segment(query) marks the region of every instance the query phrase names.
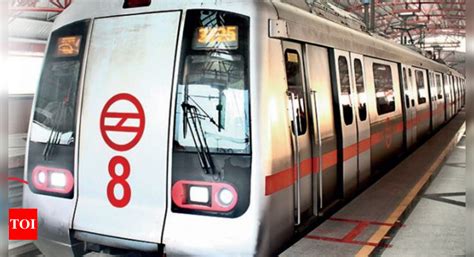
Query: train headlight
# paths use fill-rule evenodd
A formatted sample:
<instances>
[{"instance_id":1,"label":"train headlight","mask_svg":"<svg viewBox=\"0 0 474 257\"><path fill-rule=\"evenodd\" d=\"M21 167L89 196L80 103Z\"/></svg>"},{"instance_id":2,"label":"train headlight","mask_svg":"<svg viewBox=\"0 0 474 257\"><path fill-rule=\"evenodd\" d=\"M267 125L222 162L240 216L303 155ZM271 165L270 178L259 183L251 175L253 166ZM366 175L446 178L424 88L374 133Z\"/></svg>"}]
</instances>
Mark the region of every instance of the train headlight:
<instances>
[{"instance_id":1,"label":"train headlight","mask_svg":"<svg viewBox=\"0 0 474 257\"><path fill-rule=\"evenodd\" d=\"M32 184L36 190L40 191L53 193L60 194L68 194L72 191L74 184L74 179L71 171L64 169L52 167L38 166L33 169L31 180L32 178Z\"/></svg>"},{"instance_id":2,"label":"train headlight","mask_svg":"<svg viewBox=\"0 0 474 257\"><path fill-rule=\"evenodd\" d=\"M195 186L190 186L189 189L189 198L190 202L207 204L208 202L209 204L210 196L209 187Z\"/></svg>"},{"instance_id":3,"label":"train headlight","mask_svg":"<svg viewBox=\"0 0 474 257\"><path fill-rule=\"evenodd\" d=\"M50 182L51 186L58 188L63 188L66 186L67 182L66 175L63 173L55 172L51 172L50 175Z\"/></svg>"},{"instance_id":4,"label":"train headlight","mask_svg":"<svg viewBox=\"0 0 474 257\"><path fill-rule=\"evenodd\" d=\"M46 180L46 172L42 171L38 173L38 182L42 184L45 184Z\"/></svg>"},{"instance_id":5,"label":"train headlight","mask_svg":"<svg viewBox=\"0 0 474 257\"><path fill-rule=\"evenodd\" d=\"M229 189L225 188L222 188L218 194L218 198L221 205L225 206L229 206L234 200L234 195Z\"/></svg>"},{"instance_id":6,"label":"train headlight","mask_svg":"<svg viewBox=\"0 0 474 257\"><path fill-rule=\"evenodd\" d=\"M237 191L233 185L223 182L192 181L182 180L178 180L172 187L171 197L174 204L179 208L199 211L222 212L229 212L234 209L238 202L238 195Z\"/></svg>"}]
</instances>

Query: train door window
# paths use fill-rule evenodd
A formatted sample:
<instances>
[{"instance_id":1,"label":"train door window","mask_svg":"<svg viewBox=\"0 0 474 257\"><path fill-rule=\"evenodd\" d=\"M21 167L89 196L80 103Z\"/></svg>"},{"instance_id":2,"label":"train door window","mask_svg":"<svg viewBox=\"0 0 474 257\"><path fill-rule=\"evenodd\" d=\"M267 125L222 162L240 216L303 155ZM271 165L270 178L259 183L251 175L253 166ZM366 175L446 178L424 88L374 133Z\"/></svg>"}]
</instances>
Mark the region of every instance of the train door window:
<instances>
[{"instance_id":1,"label":"train door window","mask_svg":"<svg viewBox=\"0 0 474 257\"><path fill-rule=\"evenodd\" d=\"M420 70L416 70L415 75L417 88L418 100L418 104L422 104L426 103L427 93L425 86L424 77L424 75L422 71Z\"/></svg>"},{"instance_id":2,"label":"train door window","mask_svg":"<svg viewBox=\"0 0 474 257\"><path fill-rule=\"evenodd\" d=\"M412 82L413 84L413 80L412 69L408 69L409 80L411 84ZM411 97L414 98L414 95L412 89L413 91L414 86L412 85L410 92L412 93L409 93L413 96ZM411 99L411 106L414 107L415 107L415 103L414 99Z\"/></svg>"},{"instance_id":3,"label":"train door window","mask_svg":"<svg viewBox=\"0 0 474 257\"><path fill-rule=\"evenodd\" d=\"M304 98L303 73L302 73L300 57L298 52L293 49L287 49L285 52L285 59L286 71L288 86L288 90L295 95L294 104L296 121L298 125L298 135L304 135L307 129L306 108ZM292 125L292 131L294 132L295 121L292 119L291 127ZM293 116L291 114L290 118L293 119Z\"/></svg>"},{"instance_id":4,"label":"train door window","mask_svg":"<svg viewBox=\"0 0 474 257\"><path fill-rule=\"evenodd\" d=\"M435 91L436 87L434 78L434 74L431 72L429 72L429 83L431 91L431 101L436 101L436 93Z\"/></svg>"},{"instance_id":5,"label":"train door window","mask_svg":"<svg viewBox=\"0 0 474 257\"><path fill-rule=\"evenodd\" d=\"M367 102L365 90L364 77L363 71L362 64L361 60L356 58L355 60L354 58L354 67L356 87L358 96L359 108L358 106L359 113L359 117L361 121L365 121L367 118L367 106L366 102Z\"/></svg>"},{"instance_id":6,"label":"train door window","mask_svg":"<svg viewBox=\"0 0 474 257\"><path fill-rule=\"evenodd\" d=\"M443 97L442 82L441 75L437 74L436 75L436 79L437 91L438 99L443 99Z\"/></svg>"},{"instance_id":7,"label":"train door window","mask_svg":"<svg viewBox=\"0 0 474 257\"><path fill-rule=\"evenodd\" d=\"M373 66L373 74L374 78L375 94L378 114L381 115L395 111L395 96L394 92L393 85L392 71L390 66L382 64L374 63Z\"/></svg>"},{"instance_id":8,"label":"train door window","mask_svg":"<svg viewBox=\"0 0 474 257\"><path fill-rule=\"evenodd\" d=\"M353 122L353 115L351 97L350 79L349 72L349 67L347 59L343 56L339 56L338 60L339 76L340 91L341 91L340 101L343 111L344 121L346 125L351 125Z\"/></svg>"},{"instance_id":9,"label":"train door window","mask_svg":"<svg viewBox=\"0 0 474 257\"><path fill-rule=\"evenodd\" d=\"M406 68L403 68L402 74L403 80L404 91L405 97L405 105L407 109L410 108L410 101L408 85L407 75Z\"/></svg>"}]
</instances>

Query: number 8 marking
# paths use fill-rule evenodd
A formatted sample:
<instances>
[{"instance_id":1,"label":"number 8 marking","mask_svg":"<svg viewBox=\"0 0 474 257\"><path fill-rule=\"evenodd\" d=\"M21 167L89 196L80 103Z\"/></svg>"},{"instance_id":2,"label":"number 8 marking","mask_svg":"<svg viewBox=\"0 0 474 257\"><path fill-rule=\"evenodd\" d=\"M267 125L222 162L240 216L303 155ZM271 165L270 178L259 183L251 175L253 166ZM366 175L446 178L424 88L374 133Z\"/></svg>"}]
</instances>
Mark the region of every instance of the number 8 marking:
<instances>
[{"instance_id":1,"label":"number 8 marking","mask_svg":"<svg viewBox=\"0 0 474 257\"><path fill-rule=\"evenodd\" d=\"M110 202L114 207L121 208L125 207L129 202L131 198L131 190L130 186L126 180L130 174L130 165L127 159L121 156L114 156L110 161L108 167L109 173L112 179L107 186L107 196ZM115 195L114 190L117 184L121 185L123 189L123 195L121 199L117 199ZM116 168L119 163L123 168L123 173L119 176Z\"/></svg>"}]
</instances>

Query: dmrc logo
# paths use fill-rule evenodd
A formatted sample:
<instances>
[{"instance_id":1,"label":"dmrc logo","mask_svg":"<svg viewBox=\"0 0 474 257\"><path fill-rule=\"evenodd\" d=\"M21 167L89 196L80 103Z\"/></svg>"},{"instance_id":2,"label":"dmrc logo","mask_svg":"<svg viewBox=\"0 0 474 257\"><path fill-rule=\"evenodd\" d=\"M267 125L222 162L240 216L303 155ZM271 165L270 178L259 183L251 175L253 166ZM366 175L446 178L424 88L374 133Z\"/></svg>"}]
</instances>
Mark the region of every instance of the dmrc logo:
<instances>
[{"instance_id":1,"label":"dmrc logo","mask_svg":"<svg viewBox=\"0 0 474 257\"><path fill-rule=\"evenodd\" d=\"M37 209L9 209L9 240L37 240L38 223L37 222Z\"/></svg>"}]
</instances>

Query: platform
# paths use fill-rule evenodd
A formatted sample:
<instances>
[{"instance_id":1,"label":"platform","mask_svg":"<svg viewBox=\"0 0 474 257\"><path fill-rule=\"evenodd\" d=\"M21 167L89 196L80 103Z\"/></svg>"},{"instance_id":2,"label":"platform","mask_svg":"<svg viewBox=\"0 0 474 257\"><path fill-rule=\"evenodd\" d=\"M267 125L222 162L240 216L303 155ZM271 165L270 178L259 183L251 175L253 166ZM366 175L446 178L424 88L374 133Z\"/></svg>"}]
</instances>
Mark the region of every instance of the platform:
<instances>
[{"instance_id":1,"label":"platform","mask_svg":"<svg viewBox=\"0 0 474 257\"><path fill-rule=\"evenodd\" d=\"M364 256L456 256L463 255L464 248L464 225L465 187L464 183L465 161L465 150L463 136L465 132L465 115L462 111L454 119L378 181L336 213L280 255L284 257L307 257L314 256L333 257Z\"/></svg>"}]
</instances>

